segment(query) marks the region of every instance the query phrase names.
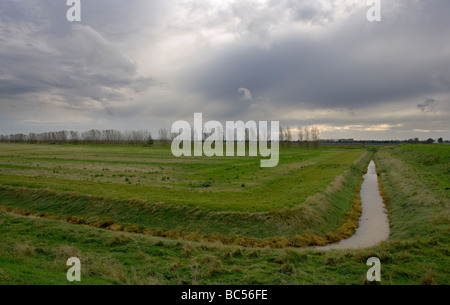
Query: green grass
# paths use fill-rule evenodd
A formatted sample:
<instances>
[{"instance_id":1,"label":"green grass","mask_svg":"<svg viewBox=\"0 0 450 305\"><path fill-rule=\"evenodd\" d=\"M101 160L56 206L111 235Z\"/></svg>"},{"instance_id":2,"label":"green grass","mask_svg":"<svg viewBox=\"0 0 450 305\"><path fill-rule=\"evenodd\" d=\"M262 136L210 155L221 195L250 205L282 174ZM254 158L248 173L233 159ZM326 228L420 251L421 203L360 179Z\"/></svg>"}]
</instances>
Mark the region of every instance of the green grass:
<instances>
[{"instance_id":1,"label":"green grass","mask_svg":"<svg viewBox=\"0 0 450 305\"><path fill-rule=\"evenodd\" d=\"M322 284L364 284L367 270L366 262L368 258L375 256L382 260L382 284L421 284L428 283L449 284L448 273L448 248L434 240L386 242L381 246L372 249L364 250L321 252L309 249L264 249L244 248L213 243L203 243L167 240L135 234L111 232L84 226L75 226L58 221L23 217L0 212L0 284L70 284L66 279L66 260L73 256L80 257L82 265L82 284L228 284L273 285Z\"/></svg>"},{"instance_id":2,"label":"green grass","mask_svg":"<svg viewBox=\"0 0 450 305\"><path fill-rule=\"evenodd\" d=\"M0 163L4 165L1 169L0 202L3 207L39 214L63 217L76 217L96 226L120 228L127 231L145 231L162 236L195 234L208 239L215 235L263 239L284 237L293 238L298 235L322 235L334 233L346 222L348 213L352 210L363 173L370 157L363 149L326 148L321 150L293 148L284 148L281 153L281 165L273 169L261 169L258 160L251 158L177 159L171 156L170 150L162 148L110 147L30 145L5 145ZM137 172L146 174L155 168L165 177L173 177L164 181L164 186L147 180L148 185L138 185L121 182L127 172L126 180L133 179ZM237 171L243 177L253 175L256 179L251 187L234 189L217 177L235 176ZM181 185L180 180L193 179L205 180L209 175L216 187L208 187L207 191ZM82 180L78 174L85 171L88 176L101 176L102 182L96 179ZM249 183L239 177L238 184ZM348 235L353 232L348 229L344 233ZM119 182L114 179L118 176L122 177ZM116 160L108 160L112 154Z\"/></svg>"},{"instance_id":3,"label":"green grass","mask_svg":"<svg viewBox=\"0 0 450 305\"><path fill-rule=\"evenodd\" d=\"M174 158L168 148L115 147L60 145L4 145L0 146L0 180L2 185L23 186L34 188L48 188L52 190L123 199L133 198L153 202L185 205L225 211L260 212L292 207L302 203L311 195L325 189L337 176L342 174L357 159L363 154L364 149L326 149L320 150L291 148L282 150L280 165L273 169L261 168L259 158Z\"/></svg>"},{"instance_id":4,"label":"green grass","mask_svg":"<svg viewBox=\"0 0 450 305\"><path fill-rule=\"evenodd\" d=\"M65 261L72 256L80 257L82 262L82 284L364 284L367 270L366 262L369 257L379 257L382 264L382 284L450 284L449 238L450 234L449 218L450 196L443 186L448 180L445 171L449 167L448 154L449 146L433 146L435 152L428 147L408 146L378 148L375 158L384 197L387 201L392 233L388 241L370 249L326 252L309 249L279 249L230 246L215 242L191 242L183 239L173 240L132 233L113 232L82 225L74 225L66 222L19 215L0 211L0 284L67 284ZM85 196L52 190L30 189L17 186L3 186L0 191L0 204L31 211L44 209L54 214L73 214L77 208L88 218L90 212L95 220L99 214L110 213L119 217L134 219L141 213L126 216L125 209L132 211L137 207L127 205L134 201L100 196ZM354 199L353 188L357 189L361 179L359 175L366 162L364 158L359 166L349 166L344 185L335 188L345 192L331 192L331 197L326 190L330 185L322 187L312 198L292 207L280 206L278 211L251 213L214 210L210 207L200 208L179 202L173 204L174 209L190 211L184 215L187 224L192 225L194 218L185 217L195 211L217 216L229 213L237 215L278 215L277 222L279 226L296 207L307 207L316 212L308 215L332 217L338 209L319 209L323 207L338 206ZM319 160L322 153L328 157L308 166L314 167L330 158L335 149L325 148L317 152ZM307 223L305 227L316 228L329 225L331 219L324 219L322 226ZM76 147L73 149L100 150L91 154L100 154L105 148ZM11 161L14 154L20 154L21 146L16 146L17 151L4 158ZM42 159L42 152L33 152L32 145L28 150ZM284 225L286 235L295 226ZM244 224L249 217L236 220L239 225ZM9 165L28 166L19 162L10 162ZM273 175L265 183L281 177ZM144 223L149 217L143 217L137 223ZM435 158L439 155L438 163L429 162ZM334 219L340 222L344 213ZM129 148L117 148L125 153ZM295 166L286 160L282 164ZM261 231L271 230L269 225ZM63 152L57 151L62 159Z\"/></svg>"},{"instance_id":5,"label":"green grass","mask_svg":"<svg viewBox=\"0 0 450 305\"><path fill-rule=\"evenodd\" d=\"M430 182L426 187L430 190L438 192L445 192L445 194L450 195L450 145L445 144L443 145L403 145L395 151L395 155L399 157L410 166L421 171L420 175Z\"/></svg>"},{"instance_id":6,"label":"green grass","mask_svg":"<svg viewBox=\"0 0 450 305\"><path fill-rule=\"evenodd\" d=\"M391 239L401 240L411 238L425 238L434 237L448 245L450 234L450 192L444 189L440 184L448 185L450 181L449 177L444 170L450 166L450 146L431 146L435 150L431 150L427 147L419 146L415 147L411 145L384 149L377 154L380 177L386 190L389 203L390 220L392 229ZM435 151L435 156L444 156L438 164L430 164L428 159L433 157ZM427 150L427 157L422 153Z\"/></svg>"},{"instance_id":7,"label":"green grass","mask_svg":"<svg viewBox=\"0 0 450 305\"><path fill-rule=\"evenodd\" d=\"M345 265L337 266L344 258L327 255L320 255L314 251L274 250L231 247L215 244L194 243L182 241L172 241L131 234L110 232L83 226L74 226L57 221L38 219L31 219L0 212L0 233L3 237L0 241L0 284L69 284L66 279L67 268L64 264L68 258L73 256L80 257L82 264L82 284L244 284L262 284L343 283L349 280L363 284L365 272L365 257L351 254Z\"/></svg>"}]
</instances>

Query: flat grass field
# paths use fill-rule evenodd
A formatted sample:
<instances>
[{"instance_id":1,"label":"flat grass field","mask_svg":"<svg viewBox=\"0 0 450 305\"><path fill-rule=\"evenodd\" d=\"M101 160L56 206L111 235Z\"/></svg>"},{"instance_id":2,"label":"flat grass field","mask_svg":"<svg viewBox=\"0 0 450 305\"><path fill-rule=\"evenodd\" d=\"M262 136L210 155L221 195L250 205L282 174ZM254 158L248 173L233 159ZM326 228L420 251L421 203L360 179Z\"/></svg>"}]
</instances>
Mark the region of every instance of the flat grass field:
<instances>
[{"instance_id":1,"label":"flat grass field","mask_svg":"<svg viewBox=\"0 0 450 305\"><path fill-rule=\"evenodd\" d=\"M83 263L82 284L364 284L367 270L366 260L376 255L382 262L382 284L449 284L449 257L450 145L404 145L389 147L323 146L318 149L294 146L281 148L279 165L274 168L260 168L260 158L237 157L231 158L176 158L171 155L170 148L93 145L56 145L0 144L0 284L66 284L66 260L73 256L79 257ZM371 158L376 162L383 196L387 205L391 226L391 238L376 247L363 250L317 251L312 247L332 243L351 236L356 230L361 209L359 191L363 176Z\"/></svg>"}]
</instances>

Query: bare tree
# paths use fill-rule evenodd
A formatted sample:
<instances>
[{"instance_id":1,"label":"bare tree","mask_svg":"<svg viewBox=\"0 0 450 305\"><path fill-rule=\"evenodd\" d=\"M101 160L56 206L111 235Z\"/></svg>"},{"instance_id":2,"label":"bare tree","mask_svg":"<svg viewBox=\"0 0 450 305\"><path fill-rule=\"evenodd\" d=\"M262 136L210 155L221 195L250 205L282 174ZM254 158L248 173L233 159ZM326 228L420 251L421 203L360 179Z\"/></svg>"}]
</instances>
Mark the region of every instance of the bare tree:
<instances>
[{"instance_id":1,"label":"bare tree","mask_svg":"<svg viewBox=\"0 0 450 305\"><path fill-rule=\"evenodd\" d=\"M69 132L67 131L59 131L54 133L55 137L55 142L60 143L66 143L68 140L69 136Z\"/></svg>"},{"instance_id":2,"label":"bare tree","mask_svg":"<svg viewBox=\"0 0 450 305\"><path fill-rule=\"evenodd\" d=\"M30 133L28 136L28 142L33 144L38 143L38 134L34 133Z\"/></svg>"},{"instance_id":3,"label":"bare tree","mask_svg":"<svg viewBox=\"0 0 450 305\"><path fill-rule=\"evenodd\" d=\"M283 145L285 141L285 133L282 126L280 126L279 129L279 140L280 144L282 144Z\"/></svg>"},{"instance_id":4,"label":"bare tree","mask_svg":"<svg viewBox=\"0 0 450 305\"><path fill-rule=\"evenodd\" d=\"M77 142L78 144L80 140L80 136L78 132L76 131L70 131L70 135L71 139L72 142L77 144Z\"/></svg>"},{"instance_id":5,"label":"bare tree","mask_svg":"<svg viewBox=\"0 0 450 305\"><path fill-rule=\"evenodd\" d=\"M308 144L309 146L310 136L310 129L307 127L305 127L304 130L304 138L307 146Z\"/></svg>"},{"instance_id":6,"label":"bare tree","mask_svg":"<svg viewBox=\"0 0 450 305\"><path fill-rule=\"evenodd\" d=\"M160 128L158 132L159 139L161 142L163 146L167 146L167 145L169 141L169 133L167 129L163 128Z\"/></svg>"},{"instance_id":7,"label":"bare tree","mask_svg":"<svg viewBox=\"0 0 450 305\"><path fill-rule=\"evenodd\" d=\"M301 147L302 146L303 146L304 137L303 128L299 126L297 131L298 139Z\"/></svg>"},{"instance_id":8,"label":"bare tree","mask_svg":"<svg viewBox=\"0 0 450 305\"><path fill-rule=\"evenodd\" d=\"M141 130L134 130L136 131L131 131L131 138L134 145L141 143L145 143L145 133Z\"/></svg>"},{"instance_id":9,"label":"bare tree","mask_svg":"<svg viewBox=\"0 0 450 305\"><path fill-rule=\"evenodd\" d=\"M24 134L20 133L22 134L11 134L9 138L10 138L10 142L15 143L23 143L27 142L28 138L28 136Z\"/></svg>"},{"instance_id":10,"label":"bare tree","mask_svg":"<svg viewBox=\"0 0 450 305\"><path fill-rule=\"evenodd\" d=\"M147 143L145 143L149 146L152 146L154 144L154 140L153 140L151 132L148 132L147 137Z\"/></svg>"},{"instance_id":11,"label":"bare tree","mask_svg":"<svg viewBox=\"0 0 450 305\"><path fill-rule=\"evenodd\" d=\"M320 144L319 139L320 132L318 128L314 126L311 130L311 137L315 148L316 146L316 149L319 145Z\"/></svg>"},{"instance_id":12,"label":"bare tree","mask_svg":"<svg viewBox=\"0 0 450 305\"><path fill-rule=\"evenodd\" d=\"M285 131L285 139L287 143L288 147L289 146L292 144L292 132L290 127L288 126Z\"/></svg>"},{"instance_id":13,"label":"bare tree","mask_svg":"<svg viewBox=\"0 0 450 305\"><path fill-rule=\"evenodd\" d=\"M116 144L122 141L122 136L120 131L114 130L105 130L103 131L102 132L102 141L111 144Z\"/></svg>"},{"instance_id":14,"label":"bare tree","mask_svg":"<svg viewBox=\"0 0 450 305\"><path fill-rule=\"evenodd\" d=\"M10 142L10 139L8 135L1 135L0 138L0 142L6 143Z\"/></svg>"},{"instance_id":15,"label":"bare tree","mask_svg":"<svg viewBox=\"0 0 450 305\"><path fill-rule=\"evenodd\" d=\"M100 143L102 139L102 132L99 130L95 130L93 129L82 133L81 136L83 140L84 141L90 143Z\"/></svg>"}]
</instances>

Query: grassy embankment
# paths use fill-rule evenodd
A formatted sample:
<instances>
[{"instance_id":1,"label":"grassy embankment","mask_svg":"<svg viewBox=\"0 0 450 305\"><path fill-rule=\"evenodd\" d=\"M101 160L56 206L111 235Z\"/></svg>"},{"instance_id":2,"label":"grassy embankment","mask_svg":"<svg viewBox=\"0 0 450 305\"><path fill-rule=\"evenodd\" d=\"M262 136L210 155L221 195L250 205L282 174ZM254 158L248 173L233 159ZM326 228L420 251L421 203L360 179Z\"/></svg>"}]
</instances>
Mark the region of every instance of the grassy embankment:
<instances>
[{"instance_id":1,"label":"grassy embankment","mask_svg":"<svg viewBox=\"0 0 450 305\"><path fill-rule=\"evenodd\" d=\"M31 145L5 145L2 149L0 178L1 182L0 205L5 210L21 214L28 214L66 220L75 224L86 224L119 231L138 232L175 239L180 237L190 240L215 240L247 246L269 246L273 247L322 245L350 236L357 226L359 197L358 190L361 180L361 176L370 157L363 149L324 149L320 150L292 148L282 150L280 167L261 170L258 159L250 158L173 158L168 149L131 148L127 147L94 147ZM199 183L206 180L209 184Z\"/></svg>"}]
</instances>

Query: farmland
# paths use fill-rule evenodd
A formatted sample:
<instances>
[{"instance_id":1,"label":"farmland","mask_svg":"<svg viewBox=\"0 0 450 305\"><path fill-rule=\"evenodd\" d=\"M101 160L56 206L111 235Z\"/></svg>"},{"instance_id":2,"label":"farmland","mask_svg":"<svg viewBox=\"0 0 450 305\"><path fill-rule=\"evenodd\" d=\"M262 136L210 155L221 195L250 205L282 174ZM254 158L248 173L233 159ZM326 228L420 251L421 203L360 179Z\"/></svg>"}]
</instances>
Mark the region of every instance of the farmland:
<instances>
[{"instance_id":1,"label":"farmland","mask_svg":"<svg viewBox=\"0 0 450 305\"><path fill-rule=\"evenodd\" d=\"M0 283L65 283L66 257L77 256L87 263L84 284L118 283L129 284L319 284L364 284L367 258L377 256L382 260L385 283L402 284L448 283L449 189L449 146L407 146L377 148L345 147L302 148L295 146L282 148L279 167L261 170L258 158L173 158L168 148L154 147L1 144L0 152ZM365 250L317 251L310 246L327 244L350 236L358 226L359 184L372 156L377 163L383 197L387 203L392 232L389 240L374 248Z\"/></svg>"},{"instance_id":2,"label":"farmland","mask_svg":"<svg viewBox=\"0 0 450 305\"><path fill-rule=\"evenodd\" d=\"M198 206L215 210L257 212L273 210L294 206L302 202L310 195L326 187L365 151L359 149L309 150L287 149L282 153L280 165L274 169L265 169L260 167L258 158L227 158L174 158L168 148L115 147L85 146L9 145L1 148L0 165L3 184L36 188L49 188L56 191L72 191L88 194L124 199L134 198L147 201L171 203L179 205Z\"/></svg>"},{"instance_id":3,"label":"farmland","mask_svg":"<svg viewBox=\"0 0 450 305\"><path fill-rule=\"evenodd\" d=\"M334 232L345 223L347 213L352 209L362 173L370 155L361 149L327 149L323 150L286 148L281 155L281 164L275 169L261 169L258 158L174 158L168 148L62 146L40 145L11 145L2 150L0 175L3 187L3 206L36 213L45 213L52 216L77 217L82 222L95 223L102 227L110 227L136 231L166 232L170 235L210 235L214 234L241 235L258 239L273 237L292 237L304 233L321 235ZM345 187L339 186L345 181L349 182ZM332 197L333 193L339 193L340 197Z\"/></svg>"}]
</instances>

